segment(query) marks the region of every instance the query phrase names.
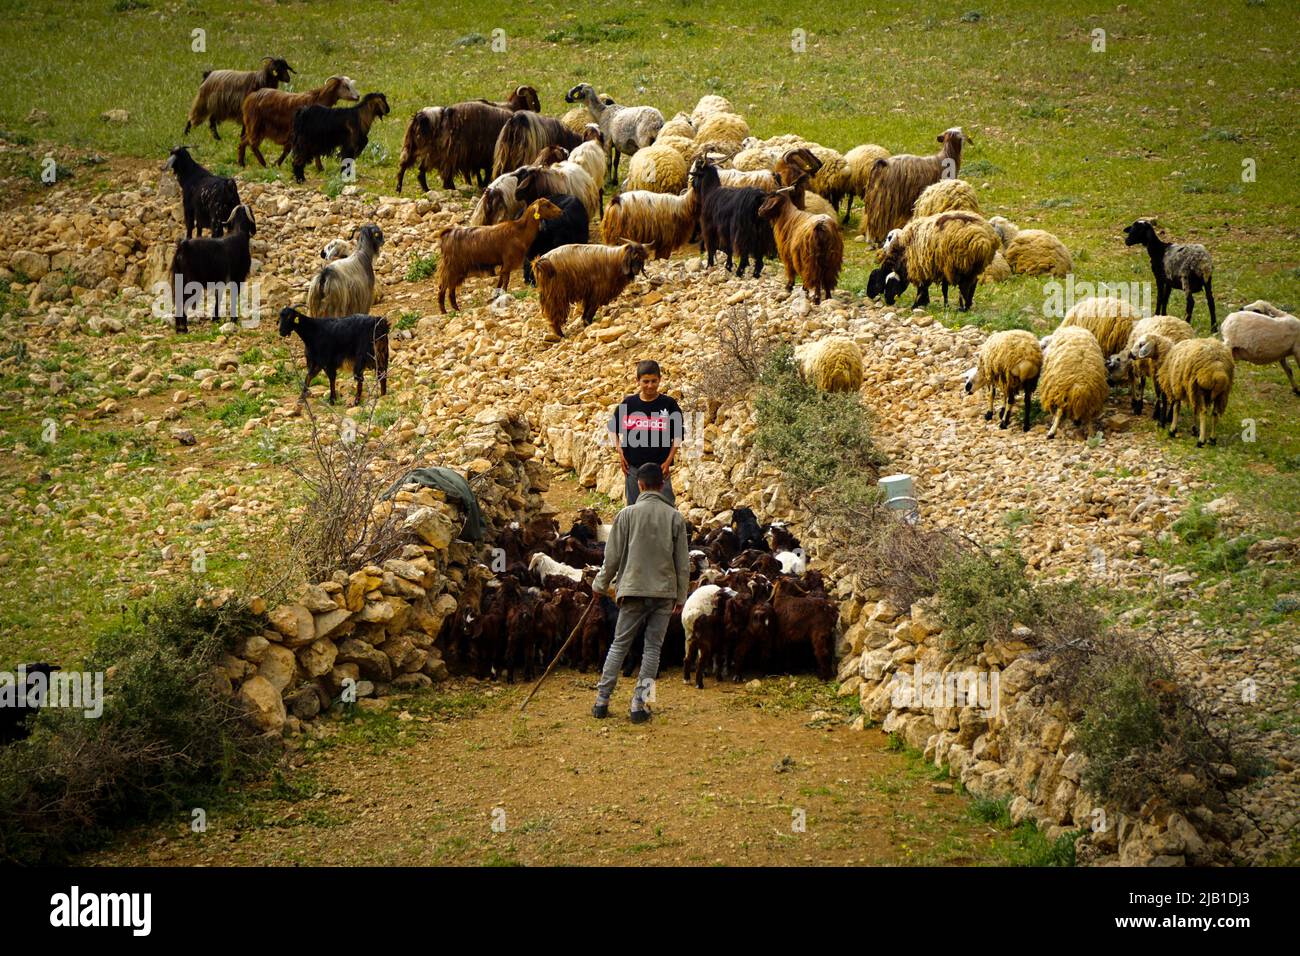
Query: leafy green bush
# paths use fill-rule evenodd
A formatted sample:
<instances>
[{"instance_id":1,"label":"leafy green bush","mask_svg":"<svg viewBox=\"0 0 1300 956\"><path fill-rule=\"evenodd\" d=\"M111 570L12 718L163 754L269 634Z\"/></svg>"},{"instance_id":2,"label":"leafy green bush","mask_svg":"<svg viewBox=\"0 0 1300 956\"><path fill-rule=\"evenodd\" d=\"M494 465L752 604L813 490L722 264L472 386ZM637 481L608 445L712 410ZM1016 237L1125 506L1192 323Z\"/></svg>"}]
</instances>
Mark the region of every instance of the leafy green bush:
<instances>
[{"instance_id":1,"label":"leafy green bush","mask_svg":"<svg viewBox=\"0 0 1300 956\"><path fill-rule=\"evenodd\" d=\"M42 710L29 738L0 750L0 861L24 864L55 864L102 840L109 828L182 811L217 795L231 782L264 769L269 752L266 742L255 736L234 699L221 693L210 675L214 666L238 636L256 629L250 614L238 607L216 608L187 590L159 600L99 639L85 670L106 673L102 715L92 719L79 710Z\"/></svg>"},{"instance_id":2,"label":"leafy green bush","mask_svg":"<svg viewBox=\"0 0 1300 956\"><path fill-rule=\"evenodd\" d=\"M406 282L417 282L427 280L435 274L438 260L436 254L425 257L416 256L411 259L406 276Z\"/></svg>"}]
</instances>

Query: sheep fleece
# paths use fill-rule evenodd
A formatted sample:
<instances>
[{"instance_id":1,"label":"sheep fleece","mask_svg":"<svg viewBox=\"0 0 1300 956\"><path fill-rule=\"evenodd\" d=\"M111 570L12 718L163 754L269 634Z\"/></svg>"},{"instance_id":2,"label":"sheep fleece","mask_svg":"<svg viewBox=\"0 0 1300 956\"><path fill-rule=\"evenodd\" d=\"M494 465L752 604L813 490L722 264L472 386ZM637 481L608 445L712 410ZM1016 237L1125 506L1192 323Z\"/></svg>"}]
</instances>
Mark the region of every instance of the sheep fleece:
<instances>
[{"instance_id":1,"label":"sheep fleece","mask_svg":"<svg viewBox=\"0 0 1300 956\"><path fill-rule=\"evenodd\" d=\"M1069 418L1077 422L1090 423L1101 412L1108 394L1107 374L1102 350L1091 332L1078 326L1058 329L1044 358L1038 392L1039 402L1044 411L1054 413L1061 408Z\"/></svg>"}]
</instances>

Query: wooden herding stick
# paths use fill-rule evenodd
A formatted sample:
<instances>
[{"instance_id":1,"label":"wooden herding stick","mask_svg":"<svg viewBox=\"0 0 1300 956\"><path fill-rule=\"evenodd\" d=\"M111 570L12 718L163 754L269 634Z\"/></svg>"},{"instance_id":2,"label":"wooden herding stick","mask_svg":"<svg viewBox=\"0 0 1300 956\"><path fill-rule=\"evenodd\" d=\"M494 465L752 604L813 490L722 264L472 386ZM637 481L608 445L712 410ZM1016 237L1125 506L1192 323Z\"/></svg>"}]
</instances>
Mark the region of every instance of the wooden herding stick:
<instances>
[{"instance_id":1,"label":"wooden herding stick","mask_svg":"<svg viewBox=\"0 0 1300 956\"><path fill-rule=\"evenodd\" d=\"M589 613L595 605L599 603L599 595L593 591L591 600L572 631L551 662L521 704L520 710L521 714L538 690L558 663L560 658L581 629Z\"/></svg>"}]
</instances>

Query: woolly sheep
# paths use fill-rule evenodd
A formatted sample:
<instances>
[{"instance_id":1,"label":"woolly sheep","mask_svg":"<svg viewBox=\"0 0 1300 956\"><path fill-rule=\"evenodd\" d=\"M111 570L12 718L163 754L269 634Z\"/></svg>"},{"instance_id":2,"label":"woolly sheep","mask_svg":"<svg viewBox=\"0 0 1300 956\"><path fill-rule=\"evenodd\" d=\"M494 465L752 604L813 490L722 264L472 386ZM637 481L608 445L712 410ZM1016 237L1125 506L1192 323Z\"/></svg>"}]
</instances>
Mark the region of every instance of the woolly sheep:
<instances>
[{"instance_id":1,"label":"woolly sheep","mask_svg":"<svg viewBox=\"0 0 1300 956\"><path fill-rule=\"evenodd\" d=\"M682 157L683 161L689 164L695 153L696 144L693 139L673 134L665 135L662 130L652 145L661 147L670 148L676 152Z\"/></svg>"},{"instance_id":2,"label":"woolly sheep","mask_svg":"<svg viewBox=\"0 0 1300 956\"><path fill-rule=\"evenodd\" d=\"M624 188L629 191L640 190L662 193L677 194L686 188L688 170L686 160L671 146L657 142L637 151L629 162L628 177Z\"/></svg>"},{"instance_id":3,"label":"woolly sheep","mask_svg":"<svg viewBox=\"0 0 1300 956\"><path fill-rule=\"evenodd\" d=\"M743 117L730 112L717 112L708 116L698 127L694 139L704 142L711 141L734 143L738 150L740 145L749 135L749 128Z\"/></svg>"},{"instance_id":4,"label":"woolly sheep","mask_svg":"<svg viewBox=\"0 0 1300 956\"><path fill-rule=\"evenodd\" d=\"M889 158L889 151L875 144L864 144L855 147L843 155L848 177L848 201L843 218L844 223L848 221L854 197L864 201L870 174L876 160Z\"/></svg>"},{"instance_id":5,"label":"woolly sheep","mask_svg":"<svg viewBox=\"0 0 1300 956\"><path fill-rule=\"evenodd\" d=\"M878 267L868 276L867 295L873 297L883 293L886 303L891 305L909 283L915 283L918 289L914 307L929 305L929 285L936 281L941 283L946 309L949 285L956 285L959 290L959 312L971 309L977 279L994 258L998 244L996 234L986 220L973 212L955 211L913 220L887 241Z\"/></svg>"},{"instance_id":6,"label":"woolly sheep","mask_svg":"<svg viewBox=\"0 0 1300 956\"><path fill-rule=\"evenodd\" d=\"M691 125L698 129L703 122L710 116L716 113L735 113L731 102L723 96L710 94L701 97L691 114L690 119Z\"/></svg>"},{"instance_id":7,"label":"woolly sheep","mask_svg":"<svg viewBox=\"0 0 1300 956\"><path fill-rule=\"evenodd\" d=\"M1037 339L1032 333L1022 330L1009 330L994 333L985 340L978 353L978 365L966 377L965 390L969 395L981 387L989 389L989 407L984 417L986 421L991 420L997 391L1001 389L1004 400L999 416L999 427L1005 429L1010 423L1015 399L1020 390L1024 392L1024 416L1022 430L1029 431L1032 399L1043 364L1043 352Z\"/></svg>"},{"instance_id":8,"label":"woolly sheep","mask_svg":"<svg viewBox=\"0 0 1300 956\"><path fill-rule=\"evenodd\" d=\"M853 340L842 336L829 336L796 346L794 356L804 379L823 391L834 392L840 391L851 392L861 389L864 374L862 352Z\"/></svg>"},{"instance_id":9,"label":"woolly sheep","mask_svg":"<svg viewBox=\"0 0 1300 956\"><path fill-rule=\"evenodd\" d=\"M1173 344L1157 372L1158 387L1168 401L1166 419L1169 437L1176 437L1179 423L1179 412L1182 402L1190 405L1197 417L1199 425L1197 447L1203 447L1208 437L1210 444L1217 444L1217 420L1225 409L1234 379L1234 364L1231 349L1215 338L1197 338Z\"/></svg>"},{"instance_id":10,"label":"woolly sheep","mask_svg":"<svg viewBox=\"0 0 1300 956\"><path fill-rule=\"evenodd\" d=\"M584 105L572 108L564 113L560 120L562 124L575 132L580 133L591 120L591 116ZM599 97L602 103L609 105L614 103L613 97L600 92Z\"/></svg>"},{"instance_id":11,"label":"woolly sheep","mask_svg":"<svg viewBox=\"0 0 1300 956\"><path fill-rule=\"evenodd\" d=\"M1012 272L1009 264L1001 251L997 251L993 258L980 277L980 283L995 283L1004 281L1010 278Z\"/></svg>"},{"instance_id":12,"label":"woolly sheep","mask_svg":"<svg viewBox=\"0 0 1300 956\"><path fill-rule=\"evenodd\" d=\"M1072 258L1067 247L1054 235L1044 230L1033 229L1021 230L1013 223L1001 216L996 216L989 219L998 234L1011 272L1024 275L1037 275L1048 274L1058 277L1062 277L1072 272Z\"/></svg>"},{"instance_id":13,"label":"woolly sheep","mask_svg":"<svg viewBox=\"0 0 1300 956\"><path fill-rule=\"evenodd\" d=\"M613 161L610 173L611 182L617 180L618 169L622 154L632 156L640 149L651 145L664 123L663 116L658 109L648 106L626 106L615 103L606 104L601 101L593 88L588 83L580 83L566 92L565 101L571 103L582 102L603 133L608 149L612 152Z\"/></svg>"},{"instance_id":14,"label":"woolly sheep","mask_svg":"<svg viewBox=\"0 0 1300 956\"><path fill-rule=\"evenodd\" d=\"M1146 378L1151 377L1154 381L1160 358L1149 355L1138 356L1138 348L1147 335L1157 335L1170 344L1194 337L1192 327L1182 320L1171 316L1151 316L1140 320L1134 324L1126 347L1107 359L1108 377L1112 383L1129 382L1131 405L1134 414L1141 414L1143 410ZM1157 403L1161 399L1157 392Z\"/></svg>"},{"instance_id":15,"label":"woolly sheep","mask_svg":"<svg viewBox=\"0 0 1300 956\"><path fill-rule=\"evenodd\" d=\"M656 143L666 136L673 136L691 140L695 138L695 127L689 116L680 111L663 125L656 139Z\"/></svg>"},{"instance_id":16,"label":"woolly sheep","mask_svg":"<svg viewBox=\"0 0 1300 956\"><path fill-rule=\"evenodd\" d=\"M963 210L977 213L981 212L975 191L965 180L949 178L941 180L926 187L914 204L913 215L915 219L948 211Z\"/></svg>"},{"instance_id":17,"label":"woolly sheep","mask_svg":"<svg viewBox=\"0 0 1300 956\"><path fill-rule=\"evenodd\" d=\"M1224 343L1231 351L1234 360L1243 360L1252 364L1262 365L1279 362L1295 394L1300 394L1287 359L1291 357L1300 362L1300 320L1262 301L1258 301L1227 317L1221 329Z\"/></svg>"},{"instance_id":18,"label":"woolly sheep","mask_svg":"<svg viewBox=\"0 0 1300 956\"><path fill-rule=\"evenodd\" d=\"M1069 417L1087 438L1093 422L1102 410L1108 393L1104 355L1091 331L1078 327L1061 327L1053 334L1050 345L1045 354L1039 379L1039 402L1044 411L1055 416L1046 436L1050 439L1054 437L1063 418Z\"/></svg>"},{"instance_id":19,"label":"woolly sheep","mask_svg":"<svg viewBox=\"0 0 1300 956\"><path fill-rule=\"evenodd\" d=\"M1113 297L1094 297L1086 298L1072 307L1061 322L1060 327L1077 326L1091 331L1107 357L1127 347L1134 323L1142 317L1140 312L1124 300Z\"/></svg>"},{"instance_id":20,"label":"woolly sheep","mask_svg":"<svg viewBox=\"0 0 1300 956\"><path fill-rule=\"evenodd\" d=\"M838 213L839 202L848 193L850 186L850 176L848 167L843 155L836 150L816 143L808 143L805 147L818 161L818 167L812 171L808 187L815 193L826 198Z\"/></svg>"},{"instance_id":21,"label":"woolly sheep","mask_svg":"<svg viewBox=\"0 0 1300 956\"><path fill-rule=\"evenodd\" d=\"M1194 293L1204 290L1210 314L1210 332L1216 331L1217 323L1212 288L1213 259L1202 244L1181 244L1164 242L1157 236L1154 219L1139 219L1124 229L1126 246L1142 244L1148 252L1157 288L1156 314L1166 314L1172 288L1184 290L1186 294L1186 320L1190 325L1194 306Z\"/></svg>"}]
</instances>

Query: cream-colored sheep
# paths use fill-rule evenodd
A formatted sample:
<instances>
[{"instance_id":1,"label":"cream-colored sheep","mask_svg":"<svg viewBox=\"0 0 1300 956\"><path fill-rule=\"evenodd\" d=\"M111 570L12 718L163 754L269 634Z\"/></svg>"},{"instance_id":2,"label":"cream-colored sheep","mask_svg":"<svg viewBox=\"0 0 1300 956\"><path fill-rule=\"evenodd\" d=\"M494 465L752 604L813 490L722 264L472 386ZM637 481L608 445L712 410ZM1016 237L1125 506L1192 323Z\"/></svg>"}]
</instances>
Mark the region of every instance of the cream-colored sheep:
<instances>
[{"instance_id":1,"label":"cream-colored sheep","mask_svg":"<svg viewBox=\"0 0 1300 956\"><path fill-rule=\"evenodd\" d=\"M734 145L733 154L739 151L742 143L749 135L749 128L742 116L727 112L717 112L709 115L697 128L695 139L701 142L723 142Z\"/></svg>"},{"instance_id":2,"label":"cream-colored sheep","mask_svg":"<svg viewBox=\"0 0 1300 956\"><path fill-rule=\"evenodd\" d=\"M695 138L696 130L688 115L680 111L663 125L659 133L656 141L667 136L676 136L691 140Z\"/></svg>"},{"instance_id":3,"label":"cream-colored sheep","mask_svg":"<svg viewBox=\"0 0 1300 956\"><path fill-rule=\"evenodd\" d=\"M628 177L624 188L628 191L644 190L677 195L687 187L687 164L681 155L669 145L656 143L636 151L629 161Z\"/></svg>"},{"instance_id":4,"label":"cream-colored sheep","mask_svg":"<svg viewBox=\"0 0 1300 956\"><path fill-rule=\"evenodd\" d=\"M872 167L877 159L887 159L890 155L889 151L875 144L864 144L855 147L844 154L848 175L848 202L843 220L848 220L854 197L864 201Z\"/></svg>"},{"instance_id":5,"label":"cream-colored sheep","mask_svg":"<svg viewBox=\"0 0 1300 956\"><path fill-rule=\"evenodd\" d=\"M1202 447L1208 438L1210 444L1217 444L1217 420L1225 409L1234 379L1234 364L1231 349L1215 338L1197 338L1174 343L1156 373L1159 388L1169 403L1168 422L1170 437L1175 437L1178 429L1180 404L1187 403L1197 416L1199 429L1197 447Z\"/></svg>"},{"instance_id":6,"label":"cream-colored sheep","mask_svg":"<svg viewBox=\"0 0 1300 956\"><path fill-rule=\"evenodd\" d=\"M1068 417L1081 429L1083 437L1087 437L1094 421L1102 411L1108 392L1104 353L1091 331L1081 327L1060 327L1052 336L1044 357L1038 391L1040 404L1044 411L1055 416L1047 434L1048 439L1054 438L1063 418Z\"/></svg>"},{"instance_id":7,"label":"cream-colored sheep","mask_svg":"<svg viewBox=\"0 0 1300 956\"><path fill-rule=\"evenodd\" d=\"M1154 380L1159 361L1150 357L1139 357L1136 350L1144 337L1152 334L1160 336L1169 343L1186 340L1195 336L1192 327L1183 320L1170 316L1151 316L1134 323L1126 348L1108 358L1107 364L1109 381L1114 385L1127 381L1130 388L1131 407L1134 414L1141 414L1144 406L1145 384L1148 377Z\"/></svg>"},{"instance_id":8,"label":"cream-colored sheep","mask_svg":"<svg viewBox=\"0 0 1300 956\"><path fill-rule=\"evenodd\" d=\"M1232 313L1224 322L1221 329L1222 339L1231 351L1234 359L1261 365L1279 362L1295 394L1300 394L1287 359L1291 357L1300 362L1300 320L1263 301L1256 301L1241 311Z\"/></svg>"},{"instance_id":9,"label":"cream-colored sheep","mask_svg":"<svg viewBox=\"0 0 1300 956\"><path fill-rule=\"evenodd\" d=\"M977 197L973 188L964 180L953 178L946 178L927 186L917 199L912 213L916 218L933 215L948 211L959 210L981 213Z\"/></svg>"},{"instance_id":10,"label":"cream-colored sheep","mask_svg":"<svg viewBox=\"0 0 1300 956\"><path fill-rule=\"evenodd\" d=\"M870 298L883 293L887 305L892 305L908 284L915 283L918 291L913 307L929 305L929 285L935 282L942 284L946 309L949 286L957 286L960 293L958 311L970 310L979 277L992 261L997 251L997 237L989 223L977 214L965 211L955 211L911 220L886 238L879 265L868 277L867 293Z\"/></svg>"},{"instance_id":11,"label":"cream-colored sheep","mask_svg":"<svg viewBox=\"0 0 1300 956\"><path fill-rule=\"evenodd\" d=\"M995 399L998 389L1002 391L1004 399L999 415L999 427L1004 429L1009 426L1016 397L1023 389L1025 410L1022 431L1029 431L1033 390L1037 385L1043 362L1043 354L1038 340L1032 333L1022 330L1009 330L995 333L985 340L978 353L977 364L966 376L965 389L969 395L980 388L987 388L989 395L989 407L984 417L986 421L992 419Z\"/></svg>"},{"instance_id":12,"label":"cream-colored sheep","mask_svg":"<svg viewBox=\"0 0 1300 956\"><path fill-rule=\"evenodd\" d=\"M689 163L695 153L696 145L693 139L678 135L665 135L661 132L653 145L669 147L676 151L682 158L684 162Z\"/></svg>"},{"instance_id":13,"label":"cream-colored sheep","mask_svg":"<svg viewBox=\"0 0 1300 956\"><path fill-rule=\"evenodd\" d=\"M1040 229L1022 229L1000 215L989 219L999 236L1004 254L1013 273L1024 275L1051 275L1062 278L1073 270L1072 257L1067 247L1055 235Z\"/></svg>"},{"instance_id":14,"label":"cream-colored sheep","mask_svg":"<svg viewBox=\"0 0 1300 956\"><path fill-rule=\"evenodd\" d=\"M842 336L828 336L811 342L806 342L795 348L794 355L803 377L817 388L827 392L846 391L856 391L861 388L863 377L863 360L861 350L853 340Z\"/></svg>"},{"instance_id":15,"label":"cream-colored sheep","mask_svg":"<svg viewBox=\"0 0 1300 956\"><path fill-rule=\"evenodd\" d=\"M1011 268L1000 250L994 254L993 259L981 275L980 283L995 283L1004 281L1011 277Z\"/></svg>"},{"instance_id":16,"label":"cream-colored sheep","mask_svg":"<svg viewBox=\"0 0 1300 956\"><path fill-rule=\"evenodd\" d=\"M732 103L725 97L711 94L701 97L691 114L690 121L697 130L707 118L716 113L735 113Z\"/></svg>"},{"instance_id":17,"label":"cream-colored sheep","mask_svg":"<svg viewBox=\"0 0 1300 956\"><path fill-rule=\"evenodd\" d=\"M1070 309L1061 323L1060 328L1075 326L1084 328L1092 333L1106 356L1110 356L1126 348L1134 323L1142 317L1140 312L1124 300L1111 297L1088 297Z\"/></svg>"}]
</instances>

